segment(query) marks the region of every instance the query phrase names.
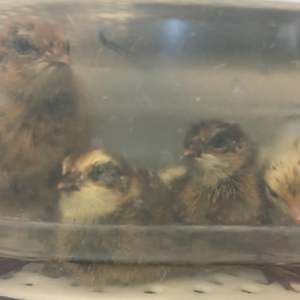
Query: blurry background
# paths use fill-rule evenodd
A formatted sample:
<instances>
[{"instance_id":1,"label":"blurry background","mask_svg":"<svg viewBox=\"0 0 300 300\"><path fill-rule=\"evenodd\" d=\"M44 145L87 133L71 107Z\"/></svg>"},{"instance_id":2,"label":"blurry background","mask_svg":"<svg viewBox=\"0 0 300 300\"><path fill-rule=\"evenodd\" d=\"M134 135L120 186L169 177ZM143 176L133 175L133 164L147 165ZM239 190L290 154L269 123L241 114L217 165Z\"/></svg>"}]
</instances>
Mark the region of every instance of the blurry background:
<instances>
[{"instance_id":1,"label":"blurry background","mask_svg":"<svg viewBox=\"0 0 300 300\"><path fill-rule=\"evenodd\" d=\"M156 169L178 161L182 148L183 136L188 125L197 120L214 118L241 122L257 143L267 140L283 116L300 113L300 3L296 1L166 1L126 1L118 0L80 1L56 0L50 1L0 0L0 20L1 26L13 18L40 17L61 22L69 33L74 64L77 72L95 106L94 115L98 120L94 133L96 145L104 146L122 155L134 165ZM98 37L100 29L107 39L129 54L124 57L102 45Z\"/></svg>"}]
</instances>

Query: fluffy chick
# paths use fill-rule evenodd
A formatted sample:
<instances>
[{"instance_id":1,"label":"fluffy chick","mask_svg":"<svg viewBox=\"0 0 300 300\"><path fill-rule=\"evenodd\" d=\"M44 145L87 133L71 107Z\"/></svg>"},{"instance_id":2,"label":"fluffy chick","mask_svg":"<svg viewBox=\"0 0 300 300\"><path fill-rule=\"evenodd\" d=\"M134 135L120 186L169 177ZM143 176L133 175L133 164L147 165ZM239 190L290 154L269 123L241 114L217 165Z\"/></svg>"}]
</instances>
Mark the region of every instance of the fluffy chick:
<instances>
[{"instance_id":1,"label":"fluffy chick","mask_svg":"<svg viewBox=\"0 0 300 300\"><path fill-rule=\"evenodd\" d=\"M174 189L174 198L177 194L178 210L175 214L180 216L183 223L205 225L249 225L270 224L270 218L264 203L257 174L256 150L252 141L238 125L219 121L210 121L196 124L190 127L185 138L183 155L186 159L186 167L175 167L161 173L162 179ZM290 282L294 281L299 282L299 269L287 266L266 266L262 265L255 268L263 272L269 281L277 281L286 289L293 290ZM226 245L227 250L240 252L241 246L238 240L232 245L228 245L228 242L220 237L216 240L212 234L211 241L212 248L222 248ZM249 241L248 249L252 249L253 253L271 252L265 249L264 240L254 243ZM268 246L273 250L277 248L280 252L281 244L278 240ZM254 268L249 265L243 267Z\"/></svg>"},{"instance_id":2,"label":"fluffy chick","mask_svg":"<svg viewBox=\"0 0 300 300\"><path fill-rule=\"evenodd\" d=\"M53 193L59 173L61 162L65 156L88 144L88 126L82 113L82 97L79 91L70 66L70 46L66 34L63 29L58 26L41 21L27 20L9 24L2 33L0 39L0 71L1 75L0 90L0 133L1 155L0 161L1 179L0 187L1 199L1 215L33 219L50 218L51 213L49 209L53 208L54 199ZM47 209L47 217L43 216Z\"/></svg>"},{"instance_id":3,"label":"fluffy chick","mask_svg":"<svg viewBox=\"0 0 300 300\"><path fill-rule=\"evenodd\" d=\"M272 210L273 223L278 225L289 224L293 223L299 226L300 222L300 154L299 141L296 141L292 149L281 154L272 160L264 172L264 182L265 194L267 198L272 204L275 209Z\"/></svg>"},{"instance_id":4,"label":"fluffy chick","mask_svg":"<svg viewBox=\"0 0 300 300\"><path fill-rule=\"evenodd\" d=\"M270 213L273 225L291 225L289 224L300 225L300 152L299 117L292 117L287 119L283 120L282 124L276 129L276 133L273 139L261 148L259 158L259 165L261 172L262 182L262 186ZM277 280L288 290L294 290L289 282L300 282L300 269L297 263L289 266L282 266L270 273L271 277L275 275ZM298 242L290 239L281 241L280 245L285 245L285 247ZM280 249L277 251L280 253Z\"/></svg>"},{"instance_id":5,"label":"fluffy chick","mask_svg":"<svg viewBox=\"0 0 300 300\"><path fill-rule=\"evenodd\" d=\"M259 224L262 212L262 203L255 173L255 168L254 164L255 156L255 149L252 141L238 125L219 121L209 121L207 122L201 122L191 126L186 134L183 154L186 159L186 172L177 180L173 181L173 185L179 206L179 210L178 214L182 214L182 221L187 224L212 225L250 225Z\"/></svg>"},{"instance_id":6,"label":"fluffy chick","mask_svg":"<svg viewBox=\"0 0 300 300\"><path fill-rule=\"evenodd\" d=\"M259 168L260 166L263 182L263 187L264 193L269 204L272 217L272 222L277 225L300 224L300 136L299 132L300 126L300 118L295 116L283 120L283 121L277 129L274 138L261 148L259 158Z\"/></svg>"},{"instance_id":7,"label":"fluffy chick","mask_svg":"<svg viewBox=\"0 0 300 300\"><path fill-rule=\"evenodd\" d=\"M134 170L121 160L107 151L101 149L75 156L66 158L63 164L63 177L58 187L61 191L61 196L59 204L59 210L62 223L98 225L158 225L174 223L171 211L167 190L161 182L157 174L143 170ZM76 236L67 230L58 232L58 249L61 254L66 253L73 257L74 263L62 263L63 268L82 282L89 285L97 285L121 283L132 284L165 278L172 267L157 265L143 264L143 250L139 256L139 249L147 249L148 254L153 244L151 237L143 239L148 245L139 244L140 239L118 229L109 236L104 234L103 229L97 227L93 230L82 227L76 232ZM116 258L133 253L131 258L135 263L118 263ZM181 273L190 273L189 268L178 267L177 271ZM159 246L164 252L164 240ZM87 259L91 262L79 262L83 258ZM175 269L171 272L174 276Z\"/></svg>"}]
</instances>

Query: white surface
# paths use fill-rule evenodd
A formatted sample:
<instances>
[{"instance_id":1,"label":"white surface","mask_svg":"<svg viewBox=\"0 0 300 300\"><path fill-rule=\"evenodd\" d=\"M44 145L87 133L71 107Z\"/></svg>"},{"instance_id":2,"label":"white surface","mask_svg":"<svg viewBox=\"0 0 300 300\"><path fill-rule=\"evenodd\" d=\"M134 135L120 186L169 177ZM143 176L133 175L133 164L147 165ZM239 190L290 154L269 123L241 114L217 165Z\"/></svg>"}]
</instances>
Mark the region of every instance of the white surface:
<instances>
[{"instance_id":1,"label":"white surface","mask_svg":"<svg viewBox=\"0 0 300 300\"><path fill-rule=\"evenodd\" d=\"M124 300L143 299L185 300L190 299L212 299L217 300L221 299L236 300L251 299L256 300L269 298L273 300L289 300L300 299L300 295L294 292L286 291L278 284L266 285L264 278L259 272L242 272L234 274L215 274L206 278L200 277L193 277L182 280L161 282L148 285L132 287L108 287L100 291L96 289L79 286L72 286L70 281L64 278L56 279L48 278L35 273L31 267L15 274L12 278L6 279L0 279L0 296L12 297L27 300L86 299L120 299ZM300 291L300 286L294 286L294 288Z\"/></svg>"}]
</instances>

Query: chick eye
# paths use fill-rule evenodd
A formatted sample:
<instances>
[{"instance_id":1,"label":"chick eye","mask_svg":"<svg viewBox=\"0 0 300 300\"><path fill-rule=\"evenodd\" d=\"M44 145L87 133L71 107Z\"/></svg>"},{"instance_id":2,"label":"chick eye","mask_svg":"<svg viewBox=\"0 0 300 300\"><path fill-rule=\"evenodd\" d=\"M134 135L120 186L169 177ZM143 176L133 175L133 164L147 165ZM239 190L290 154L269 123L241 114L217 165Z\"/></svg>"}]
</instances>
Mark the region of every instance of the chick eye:
<instances>
[{"instance_id":1,"label":"chick eye","mask_svg":"<svg viewBox=\"0 0 300 300\"><path fill-rule=\"evenodd\" d=\"M103 166L101 165L95 165L89 175L89 178L94 181L98 181L100 176L103 174L104 170Z\"/></svg>"},{"instance_id":2,"label":"chick eye","mask_svg":"<svg viewBox=\"0 0 300 300\"><path fill-rule=\"evenodd\" d=\"M28 39L24 37L19 37L14 40L14 46L17 51L21 54L27 54L31 52L32 51L32 47Z\"/></svg>"},{"instance_id":3,"label":"chick eye","mask_svg":"<svg viewBox=\"0 0 300 300\"><path fill-rule=\"evenodd\" d=\"M273 190L268 186L267 187L268 191L272 197L278 199L279 197L279 195Z\"/></svg>"},{"instance_id":4,"label":"chick eye","mask_svg":"<svg viewBox=\"0 0 300 300\"><path fill-rule=\"evenodd\" d=\"M226 145L228 141L226 137L226 136L223 135L225 134L218 134L211 139L209 144L213 147L216 148L221 148L225 146L226 146Z\"/></svg>"}]
</instances>

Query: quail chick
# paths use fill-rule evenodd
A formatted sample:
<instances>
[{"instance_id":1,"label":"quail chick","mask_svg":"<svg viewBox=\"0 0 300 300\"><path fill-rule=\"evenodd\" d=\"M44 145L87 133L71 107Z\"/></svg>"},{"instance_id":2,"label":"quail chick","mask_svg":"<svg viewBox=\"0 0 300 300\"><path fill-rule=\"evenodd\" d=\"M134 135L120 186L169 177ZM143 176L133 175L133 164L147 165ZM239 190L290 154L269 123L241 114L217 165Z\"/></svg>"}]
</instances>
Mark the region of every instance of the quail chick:
<instances>
[{"instance_id":1,"label":"quail chick","mask_svg":"<svg viewBox=\"0 0 300 300\"><path fill-rule=\"evenodd\" d=\"M259 163L261 170L263 182L263 189L270 208L273 224L277 225L300 224L300 140L300 136L299 132L300 128L300 118L295 116L283 120L282 124L276 129L275 138L261 148L259 158Z\"/></svg>"},{"instance_id":2,"label":"quail chick","mask_svg":"<svg viewBox=\"0 0 300 300\"><path fill-rule=\"evenodd\" d=\"M298 145L300 141L295 141L293 148L279 155L271 161L264 172L264 181L265 195L272 205L272 214L273 224L280 225L294 224L299 225L300 223L300 149Z\"/></svg>"},{"instance_id":3,"label":"quail chick","mask_svg":"<svg viewBox=\"0 0 300 300\"><path fill-rule=\"evenodd\" d=\"M60 163L66 155L88 145L88 124L82 112L82 97L70 65L70 46L65 32L58 26L39 20L26 20L9 24L2 33L0 39L0 71L1 75L0 90L1 103L0 108L0 140L1 148L0 167L1 171L0 182L0 192L1 196L0 207L1 215L31 219L51 219L55 198L54 192L57 179L60 173Z\"/></svg>"},{"instance_id":4,"label":"quail chick","mask_svg":"<svg viewBox=\"0 0 300 300\"><path fill-rule=\"evenodd\" d=\"M253 142L238 125L219 121L210 121L206 122L201 122L190 127L185 138L183 154L186 159L186 171L177 180L173 180L173 186L181 214L183 223L205 225L216 224L225 225L252 225L259 224L262 213L262 203L255 173L255 150Z\"/></svg>"},{"instance_id":5,"label":"quail chick","mask_svg":"<svg viewBox=\"0 0 300 300\"><path fill-rule=\"evenodd\" d=\"M238 125L217 121L210 121L196 124L190 127L186 135L183 154L187 160L185 169L177 167L161 173L162 179L170 185L179 204L176 214L180 216L183 223L205 225L249 225L270 224L270 216L263 201L256 169L256 150L253 143L243 130ZM277 281L286 289L293 290L290 284L291 280L299 282L300 275L297 268L291 268L287 266L257 266L245 265L244 267L256 268L264 273L269 282ZM212 235L211 246L221 248L225 246L233 252L242 250L238 240L233 245L228 245L227 241L219 238L216 240ZM254 244L250 241L248 249L252 249L252 253L269 252L264 247L263 241ZM271 249L281 249L277 242L271 245Z\"/></svg>"},{"instance_id":6,"label":"quail chick","mask_svg":"<svg viewBox=\"0 0 300 300\"><path fill-rule=\"evenodd\" d=\"M66 158L63 164L63 179L57 186L61 191L61 197L59 203L59 210L62 223L89 225L161 225L173 223L173 216L171 212L167 189L163 185L157 174L144 170L134 170L116 156L105 150L101 149ZM162 279L169 273L175 274L177 272L189 274L191 269L179 266L175 271L170 266L143 264L143 251L138 255L141 246L135 236L126 234L119 229L109 236L104 234L98 226L95 231L82 227L76 232L76 236L72 235L70 231L66 230L58 232L58 250L61 254L66 253L73 258L73 262L61 264L64 269L84 283L90 285L117 284L115 283L133 284ZM118 263L116 257L129 256L132 251L133 261ZM146 241L147 245L143 245L143 249L151 249L153 243L150 235L142 241ZM164 251L164 241L161 239L159 247ZM82 262L82 258L87 259L91 262Z\"/></svg>"},{"instance_id":7,"label":"quail chick","mask_svg":"<svg viewBox=\"0 0 300 300\"><path fill-rule=\"evenodd\" d=\"M300 225L300 191L299 187L300 181L300 152L299 117L283 120L283 124L277 128L274 139L261 148L259 158L259 165L261 169L262 185L265 197L272 220L272 224L276 226L289 225ZM289 266L282 266L279 270L275 270L276 274L280 271L280 282L287 290L294 290L289 282L300 282L300 269L297 263ZM281 243L281 245L293 247L293 243L298 243L290 239ZM273 272L270 272L269 276L272 280ZM293 251L291 247L291 252Z\"/></svg>"},{"instance_id":8,"label":"quail chick","mask_svg":"<svg viewBox=\"0 0 300 300\"><path fill-rule=\"evenodd\" d=\"M177 222L188 225L261 225L263 214L263 205L256 176L255 165L255 149L254 144L244 131L236 124L219 121L207 121L194 124L188 129L185 137L183 154L185 161L185 166L177 166L171 167L165 171L160 172L160 177L170 188L175 203L173 207ZM213 233L207 241L211 248L222 249L229 254L244 251L241 247L246 246L242 243L229 244L227 239L219 235L216 239ZM256 247L250 244L246 251L253 247L253 252L258 251ZM198 242L193 246L199 247Z\"/></svg>"}]
</instances>

